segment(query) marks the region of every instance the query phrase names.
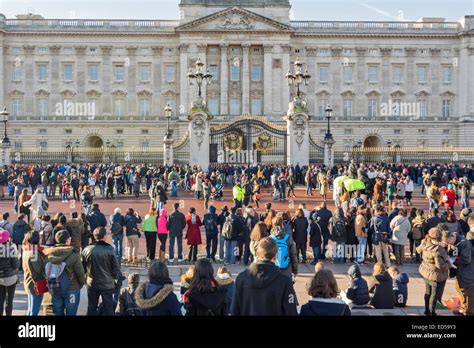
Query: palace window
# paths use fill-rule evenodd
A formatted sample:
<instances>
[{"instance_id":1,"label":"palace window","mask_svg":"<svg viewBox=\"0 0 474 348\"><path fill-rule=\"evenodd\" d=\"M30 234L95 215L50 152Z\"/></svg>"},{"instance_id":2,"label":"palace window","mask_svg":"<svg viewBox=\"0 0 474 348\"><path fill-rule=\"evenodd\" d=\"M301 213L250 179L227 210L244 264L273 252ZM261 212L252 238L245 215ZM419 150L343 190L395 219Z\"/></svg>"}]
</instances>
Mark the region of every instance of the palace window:
<instances>
[{"instance_id":1,"label":"palace window","mask_svg":"<svg viewBox=\"0 0 474 348\"><path fill-rule=\"evenodd\" d=\"M393 82L396 83L401 83L403 80L403 73L402 66L394 66L393 69Z\"/></svg>"},{"instance_id":2,"label":"palace window","mask_svg":"<svg viewBox=\"0 0 474 348\"><path fill-rule=\"evenodd\" d=\"M115 116L119 117L123 117L125 113L125 100L123 99L115 99L114 104L114 110Z\"/></svg>"},{"instance_id":3,"label":"palace window","mask_svg":"<svg viewBox=\"0 0 474 348\"><path fill-rule=\"evenodd\" d=\"M368 100L368 115L370 118L374 118L377 117L378 109L378 100L373 98L372 98Z\"/></svg>"},{"instance_id":4,"label":"palace window","mask_svg":"<svg viewBox=\"0 0 474 348\"><path fill-rule=\"evenodd\" d=\"M252 81L260 81L261 79L261 68L260 64L253 64L252 67Z\"/></svg>"},{"instance_id":5,"label":"palace window","mask_svg":"<svg viewBox=\"0 0 474 348\"><path fill-rule=\"evenodd\" d=\"M42 135L46 135L47 133L47 129L39 129L39 134Z\"/></svg>"},{"instance_id":6,"label":"palace window","mask_svg":"<svg viewBox=\"0 0 474 348\"><path fill-rule=\"evenodd\" d=\"M443 131L443 135L449 135L450 134L450 130L448 129L444 129Z\"/></svg>"},{"instance_id":7,"label":"palace window","mask_svg":"<svg viewBox=\"0 0 474 348\"><path fill-rule=\"evenodd\" d=\"M446 118L450 117L452 112L452 103L451 99L444 99L442 102L442 116Z\"/></svg>"},{"instance_id":8,"label":"palace window","mask_svg":"<svg viewBox=\"0 0 474 348\"><path fill-rule=\"evenodd\" d=\"M139 67L139 77L141 81L149 81L151 77L151 73L150 64L141 64Z\"/></svg>"},{"instance_id":9,"label":"palace window","mask_svg":"<svg viewBox=\"0 0 474 348\"><path fill-rule=\"evenodd\" d=\"M343 116L348 117L352 117L353 105L353 100L351 99L344 99L343 102Z\"/></svg>"},{"instance_id":10,"label":"palace window","mask_svg":"<svg viewBox=\"0 0 474 348\"><path fill-rule=\"evenodd\" d=\"M419 102L419 109L420 115L418 115L422 118L424 118L428 116L428 106L427 99L420 99Z\"/></svg>"},{"instance_id":11,"label":"palace window","mask_svg":"<svg viewBox=\"0 0 474 348\"><path fill-rule=\"evenodd\" d=\"M68 134L72 134L72 129L65 129L65 133Z\"/></svg>"},{"instance_id":12,"label":"palace window","mask_svg":"<svg viewBox=\"0 0 474 348\"><path fill-rule=\"evenodd\" d=\"M353 70L352 66L344 66L343 69L343 79L344 83L351 83L353 79Z\"/></svg>"},{"instance_id":13,"label":"palace window","mask_svg":"<svg viewBox=\"0 0 474 348\"><path fill-rule=\"evenodd\" d=\"M99 68L98 64L93 64L89 65L89 80L94 81L98 81L99 77Z\"/></svg>"},{"instance_id":14,"label":"palace window","mask_svg":"<svg viewBox=\"0 0 474 348\"><path fill-rule=\"evenodd\" d=\"M240 79L240 66L234 62L234 63L231 64L231 81L239 81Z\"/></svg>"},{"instance_id":15,"label":"palace window","mask_svg":"<svg viewBox=\"0 0 474 348\"><path fill-rule=\"evenodd\" d=\"M145 141L141 141L141 147L144 148L148 148L150 147L149 142L148 140L143 140Z\"/></svg>"},{"instance_id":16,"label":"palace window","mask_svg":"<svg viewBox=\"0 0 474 348\"><path fill-rule=\"evenodd\" d=\"M212 115L219 115L219 99L215 98L212 98L208 99L208 107L211 114Z\"/></svg>"},{"instance_id":17,"label":"palace window","mask_svg":"<svg viewBox=\"0 0 474 348\"><path fill-rule=\"evenodd\" d=\"M149 134L149 130L147 129L142 129L141 132L143 134Z\"/></svg>"},{"instance_id":18,"label":"palace window","mask_svg":"<svg viewBox=\"0 0 474 348\"><path fill-rule=\"evenodd\" d=\"M401 116L401 112L402 100L400 99L394 99L393 102L392 111L391 109L392 113L393 116L398 118Z\"/></svg>"},{"instance_id":19,"label":"palace window","mask_svg":"<svg viewBox=\"0 0 474 348\"><path fill-rule=\"evenodd\" d=\"M426 83L427 81L427 67L425 66L418 66L417 70L418 82L419 83Z\"/></svg>"},{"instance_id":20,"label":"palace window","mask_svg":"<svg viewBox=\"0 0 474 348\"><path fill-rule=\"evenodd\" d=\"M21 65L16 63L15 62L12 66L12 81L20 81L21 79L22 73L21 69Z\"/></svg>"},{"instance_id":21,"label":"palace window","mask_svg":"<svg viewBox=\"0 0 474 348\"><path fill-rule=\"evenodd\" d=\"M41 63L43 64L38 64L38 79L39 81L43 81L47 80L47 64L45 64Z\"/></svg>"},{"instance_id":22,"label":"palace window","mask_svg":"<svg viewBox=\"0 0 474 348\"><path fill-rule=\"evenodd\" d=\"M17 150L21 150L22 148L22 142L20 141L15 141L14 144L14 148Z\"/></svg>"},{"instance_id":23,"label":"palace window","mask_svg":"<svg viewBox=\"0 0 474 348\"><path fill-rule=\"evenodd\" d=\"M256 115L262 115L262 99L260 98L255 98L251 100L251 114Z\"/></svg>"},{"instance_id":24,"label":"palace window","mask_svg":"<svg viewBox=\"0 0 474 348\"><path fill-rule=\"evenodd\" d=\"M37 102L37 112L39 116L44 117L48 116L49 112L48 98L39 98Z\"/></svg>"},{"instance_id":25,"label":"palace window","mask_svg":"<svg viewBox=\"0 0 474 348\"><path fill-rule=\"evenodd\" d=\"M150 99L146 98L141 98L139 101L139 115L143 117L144 116L150 116Z\"/></svg>"},{"instance_id":26,"label":"palace window","mask_svg":"<svg viewBox=\"0 0 474 348\"><path fill-rule=\"evenodd\" d=\"M209 71L212 76L212 81L217 81L219 80L218 69L218 65L210 65L209 67Z\"/></svg>"},{"instance_id":27,"label":"palace window","mask_svg":"<svg viewBox=\"0 0 474 348\"><path fill-rule=\"evenodd\" d=\"M66 81L72 81L73 79L73 64L64 64L63 69L63 80Z\"/></svg>"},{"instance_id":28,"label":"palace window","mask_svg":"<svg viewBox=\"0 0 474 348\"><path fill-rule=\"evenodd\" d=\"M450 66L444 66L442 69L442 82L445 84L450 84L452 81L452 70Z\"/></svg>"},{"instance_id":29,"label":"palace window","mask_svg":"<svg viewBox=\"0 0 474 348\"><path fill-rule=\"evenodd\" d=\"M44 140L39 142L39 147L43 149L47 148L48 146L48 142Z\"/></svg>"},{"instance_id":30,"label":"palace window","mask_svg":"<svg viewBox=\"0 0 474 348\"><path fill-rule=\"evenodd\" d=\"M235 116L240 114L240 99L238 98L231 98L230 103L230 115L231 115Z\"/></svg>"},{"instance_id":31,"label":"palace window","mask_svg":"<svg viewBox=\"0 0 474 348\"><path fill-rule=\"evenodd\" d=\"M378 68L376 65L372 65L368 67L368 79L369 83L377 83L378 77Z\"/></svg>"},{"instance_id":32,"label":"palace window","mask_svg":"<svg viewBox=\"0 0 474 348\"><path fill-rule=\"evenodd\" d=\"M125 69L124 65L115 65L114 70L115 81L124 81L125 77Z\"/></svg>"},{"instance_id":33,"label":"palace window","mask_svg":"<svg viewBox=\"0 0 474 348\"><path fill-rule=\"evenodd\" d=\"M166 65L165 68L165 82L166 82L170 83L175 81L175 66L173 65Z\"/></svg>"},{"instance_id":34,"label":"palace window","mask_svg":"<svg viewBox=\"0 0 474 348\"><path fill-rule=\"evenodd\" d=\"M325 55L329 54L329 50L327 49L320 49L319 52L319 54L324 55Z\"/></svg>"},{"instance_id":35,"label":"palace window","mask_svg":"<svg viewBox=\"0 0 474 348\"><path fill-rule=\"evenodd\" d=\"M329 104L328 99L320 99L319 102L319 116L324 117L326 116L326 112L325 110L328 104Z\"/></svg>"},{"instance_id":36,"label":"palace window","mask_svg":"<svg viewBox=\"0 0 474 348\"><path fill-rule=\"evenodd\" d=\"M14 116L18 116L22 115L23 111L23 102L21 98L15 98L11 100L13 101L12 102L11 115Z\"/></svg>"},{"instance_id":37,"label":"palace window","mask_svg":"<svg viewBox=\"0 0 474 348\"><path fill-rule=\"evenodd\" d=\"M123 134L123 129L117 129L116 132L118 134Z\"/></svg>"},{"instance_id":38,"label":"palace window","mask_svg":"<svg viewBox=\"0 0 474 348\"><path fill-rule=\"evenodd\" d=\"M325 65L320 65L319 68L319 82L323 83L327 83L329 79L329 66Z\"/></svg>"}]
</instances>

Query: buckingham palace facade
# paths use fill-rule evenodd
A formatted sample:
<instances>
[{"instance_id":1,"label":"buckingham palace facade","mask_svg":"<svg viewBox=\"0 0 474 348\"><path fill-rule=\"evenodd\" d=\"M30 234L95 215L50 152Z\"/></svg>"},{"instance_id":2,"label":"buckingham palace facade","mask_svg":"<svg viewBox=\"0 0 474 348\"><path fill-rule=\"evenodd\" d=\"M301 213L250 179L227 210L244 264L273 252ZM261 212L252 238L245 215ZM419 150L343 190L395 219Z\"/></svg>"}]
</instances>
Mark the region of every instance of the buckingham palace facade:
<instances>
[{"instance_id":1,"label":"buckingham palace facade","mask_svg":"<svg viewBox=\"0 0 474 348\"><path fill-rule=\"evenodd\" d=\"M395 144L406 147L427 147L474 146L474 16L464 16L454 23L440 18L422 18L416 22L334 21L291 21L289 0L180 0L180 20L45 19L40 16L26 15L11 19L0 16L0 105L9 111L8 132L13 152L25 149L63 149L68 146L85 147L147 148L162 147L167 125L164 109L169 104L172 110L171 124L174 140L181 141L188 131L188 115L198 87L188 82L188 73L199 59L212 76L212 83L202 86L202 94L215 126L246 115L254 115L275 125L284 124L289 104L296 92L295 87L288 84L285 76L299 57L311 79L300 88L310 117L308 130L312 139L317 142L323 138L326 131L325 109L329 103L333 109L331 127L337 145L343 147L360 146L377 147Z\"/></svg>"}]
</instances>

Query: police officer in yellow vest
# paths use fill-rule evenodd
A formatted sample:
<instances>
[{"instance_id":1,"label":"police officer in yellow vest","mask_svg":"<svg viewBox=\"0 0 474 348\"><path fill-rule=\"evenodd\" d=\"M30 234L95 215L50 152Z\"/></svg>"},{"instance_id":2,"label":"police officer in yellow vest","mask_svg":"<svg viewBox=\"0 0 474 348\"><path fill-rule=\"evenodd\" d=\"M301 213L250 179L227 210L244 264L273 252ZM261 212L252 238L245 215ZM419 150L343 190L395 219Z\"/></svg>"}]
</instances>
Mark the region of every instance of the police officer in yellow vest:
<instances>
[{"instance_id":1,"label":"police officer in yellow vest","mask_svg":"<svg viewBox=\"0 0 474 348\"><path fill-rule=\"evenodd\" d=\"M233 188L233 192L234 206L237 208L241 208L243 203L245 190L241 185L240 181L237 181L234 187Z\"/></svg>"}]
</instances>

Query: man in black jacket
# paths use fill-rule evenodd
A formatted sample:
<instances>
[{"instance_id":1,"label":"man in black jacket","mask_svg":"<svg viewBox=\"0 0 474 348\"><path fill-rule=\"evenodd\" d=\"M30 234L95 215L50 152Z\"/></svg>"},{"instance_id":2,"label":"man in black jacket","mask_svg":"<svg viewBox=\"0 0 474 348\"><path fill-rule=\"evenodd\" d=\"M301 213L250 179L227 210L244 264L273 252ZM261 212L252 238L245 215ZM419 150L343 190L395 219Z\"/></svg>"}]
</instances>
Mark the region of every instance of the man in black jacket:
<instances>
[{"instance_id":1,"label":"man in black jacket","mask_svg":"<svg viewBox=\"0 0 474 348\"><path fill-rule=\"evenodd\" d=\"M179 211L179 203L174 203L174 212L170 214L168 218L169 232L170 243L169 246L169 261L171 264L174 260L174 248L175 240L177 241L178 257L178 262L183 262L182 247L183 231L186 226L186 222L185 215Z\"/></svg>"},{"instance_id":2,"label":"man in black jacket","mask_svg":"<svg viewBox=\"0 0 474 348\"><path fill-rule=\"evenodd\" d=\"M423 229L424 231L428 231L432 228L435 228L438 224L442 222L442 221L438 214L438 210L437 208L433 208L430 212L430 216L426 221Z\"/></svg>"},{"instance_id":3,"label":"man in black jacket","mask_svg":"<svg viewBox=\"0 0 474 348\"><path fill-rule=\"evenodd\" d=\"M93 204L93 208L91 212L87 217L89 222L91 231L94 231L96 228L101 227L106 227L107 223L107 221L104 214L100 211L99 206L99 204Z\"/></svg>"},{"instance_id":4,"label":"man in black jacket","mask_svg":"<svg viewBox=\"0 0 474 348\"><path fill-rule=\"evenodd\" d=\"M87 316L93 316L97 315L99 297L102 297L103 309L103 315L114 315L114 311L115 307L113 301L113 296L116 289L120 289L121 285L122 276L116 255L112 246L105 241L106 237L106 228L100 227L94 230L93 235L96 242L83 250L82 253L84 268L86 271L86 281L88 297L88 305Z\"/></svg>"},{"instance_id":5,"label":"man in black jacket","mask_svg":"<svg viewBox=\"0 0 474 348\"><path fill-rule=\"evenodd\" d=\"M231 315L254 316L266 316L297 315L296 295L290 278L282 274L278 267L274 263L278 249L276 242L272 238L266 237L261 240L258 246L256 253L258 260L237 276L235 286L231 309Z\"/></svg>"},{"instance_id":6,"label":"man in black jacket","mask_svg":"<svg viewBox=\"0 0 474 348\"><path fill-rule=\"evenodd\" d=\"M329 224L329 222L332 217L332 213L327 207L326 203L322 202L319 210L316 211L315 216L316 218L313 217L319 224L321 228L321 231L323 239L323 247L321 253L321 258L323 261L326 257L325 255L327 248L328 243L330 239Z\"/></svg>"}]
</instances>

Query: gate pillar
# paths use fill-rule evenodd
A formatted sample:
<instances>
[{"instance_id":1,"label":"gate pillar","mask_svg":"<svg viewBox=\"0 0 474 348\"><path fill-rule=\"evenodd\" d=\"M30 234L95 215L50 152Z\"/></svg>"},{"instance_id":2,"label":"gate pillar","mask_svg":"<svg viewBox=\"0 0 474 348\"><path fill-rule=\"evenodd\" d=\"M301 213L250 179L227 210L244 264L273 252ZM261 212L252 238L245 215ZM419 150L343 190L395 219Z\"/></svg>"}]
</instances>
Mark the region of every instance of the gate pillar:
<instances>
[{"instance_id":1,"label":"gate pillar","mask_svg":"<svg viewBox=\"0 0 474 348\"><path fill-rule=\"evenodd\" d=\"M301 166L305 166L309 165L309 117L306 111L306 103L300 99L296 99L290 103L290 108L286 117L284 118L287 123L287 133L289 138L287 142L287 165L294 165L298 164Z\"/></svg>"},{"instance_id":2,"label":"gate pillar","mask_svg":"<svg viewBox=\"0 0 474 348\"><path fill-rule=\"evenodd\" d=\"M210 121L212 117L207 111L205 104L200 108L194 105L188 117L189 123L190 149L190 166L198 165L206 172L209 166L210 152L209 138L210 136Z\"/></svg>"}]
</instances>

